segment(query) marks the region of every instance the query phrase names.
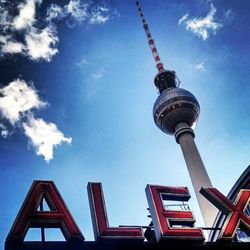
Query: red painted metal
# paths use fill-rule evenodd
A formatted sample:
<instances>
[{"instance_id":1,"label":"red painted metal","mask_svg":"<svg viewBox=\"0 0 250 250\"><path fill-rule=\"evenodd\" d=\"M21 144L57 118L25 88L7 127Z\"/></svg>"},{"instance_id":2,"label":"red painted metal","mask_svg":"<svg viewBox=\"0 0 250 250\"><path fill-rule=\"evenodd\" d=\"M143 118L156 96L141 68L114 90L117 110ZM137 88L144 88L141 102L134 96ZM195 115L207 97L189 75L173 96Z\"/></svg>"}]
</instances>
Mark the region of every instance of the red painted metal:
<instances>
[{"instance_id":1,"label":"red painted metal","mask_svg":"<svg viewBox=\"0 0 250 250\"><path fill-rule=\"evenodd\" d=\"M159 55L150 31L147 23L146 22L146 21L139 3L139 1L136 1L137 8L139 13L139 15L141 19L143 26L145 32L148 40L148 43L151 49L156 65L156 67L158 70L158 72L164 71L164 67L163 63L161 63L160 57Z\"/></svg>"},{"instance_id":2,"label":"red painted metal","mask_svg":"<svg viewBox=\"0 0 250 250\"><path fill-rule=\"evenodd\" d=\"M29 228L60 228L66 239L69 241L77 239L83 241L84 237L77 226L61 196L55 185L52 181L34 181L9 233L6 240L7 246L15 240L22 243ZM158 242L165 239L186 240L190 241L195 240L200 242L204 241L202 230L194 227L195 220L191 211L179 211L165 209L164 205L164 201L189 201L190 195L186 187L171 187L165 186L147 185L146 190L147 197L153 222L155 237ZM202 188L201 193L211 202L227 215L219 239L232 241L235 237L236 231L239 227L245 232L250 235L250 216L244 212L249 204L250 198L250 189L242 189L238 194L234 202L231 201L215 188ZM94 230L96 240L104 239L121 240L137 240L143 243L144 239L142 228L137 226L123 227L109 227L108 219L105 204L101 183L88 183L88 189L89 199ZM51 211L38 211L39 206L43 198L46 200Z\"/></svg>"},{"instance_id":3,"label":"red painted metal","mask_svg":"<svg viewBox=\"0 0 250 250\"><path fill-rule=\"evenodd\" d=\"M129 227L109 227L108 219L105 204L101 183L88 183L88 190L89 200L91 212L95 238L96 240L105 239L121 239L138 240L143 241L144 239L143 232L141 228Z\"/></svg>"},{"instance_id":4,"label":"red painted metal","mask_svg":"<svg viewBox=\"0 0 250 250\"><path fill-rule=\"evenodd\" d=\"M234 202L231 201L215 188L202 188L200 192L212 203L219 209L228 216L225 221L219 236L219 239L232 241L234 239L237 229L240 228L250 235L250 218L244 211L248 205L250 200L250 190L244 189L240 190Z\"/></svg>"},{"instance_id":5,"label":"red painted metal","mask_svg":"<svg viewBox=\"0 0 250 250\"><path fill-rule=\"evenodd\" d=\"M8 235L7 240L16 240L23 241L27 232L29 228L60 228L67 241L68 240L75 240L73 239L85 240L80 230L76 224L61 196L55 185L52 181L34 181L19 212L11 229ZM37 211L40 204L43 198L45 199L51 211Z\"/></svg>"},{"instance_id":6,"label":"red painted metal","mask_svg":"<svg viewBox=\"0 0 250 250\"><path fill-rule=\"evenodd\" d=\"M188 201L190 197L188 189L185 187L175 187L161 186L147 185L146 189L146 193L153 222L155 232L156 240L159 241L166 239L177 239L205 241L202 230L197 228L190 228L194 226L195 220L191 211L179 211L165 210L163 206L163 200L169 200ZM173 226L175 225L180 225L177 227Z\"/></svg>"}]
</instances>

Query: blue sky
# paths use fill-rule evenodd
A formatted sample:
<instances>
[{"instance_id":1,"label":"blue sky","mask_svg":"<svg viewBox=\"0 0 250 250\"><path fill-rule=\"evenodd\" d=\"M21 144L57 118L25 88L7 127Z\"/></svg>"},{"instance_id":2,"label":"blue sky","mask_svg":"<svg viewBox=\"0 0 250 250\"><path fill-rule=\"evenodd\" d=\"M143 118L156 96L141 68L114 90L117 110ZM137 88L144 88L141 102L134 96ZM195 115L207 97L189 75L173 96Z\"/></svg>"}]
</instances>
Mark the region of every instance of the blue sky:
<instances>
[{"instance_id":1,"label":"blue sky","mask_svg":"<svg viewBox=\"0 0 250 250\"><path fill-rule=\"evenodd\" d=\"M151 222L147 217L147 203L144 188L149 184L187 186L191 193L190 206L197 219L197 226L203 226L201 217L181 151L173 138L162 133L154 124L152 114L152 106L158 95L153 83L156 70L134 1L91 1L85 0L45 1L39 0L11 1L0 0L0 12L1 26L0 43L1 47L0 64L0 107L1 119L0 158L1 176L0 242L3 243L30 187L33 180L53 180L57 186L86 239L93 240L92 228L86 188L88 182L102 182L108 211L110 225L147 225ZM197 145L214 186L226 195L249 163L250 137L250 119L249 54L250 45L249 18L250 2L230 0L226 1L184 0L172 1L160 0L154 1L142 0L141 5L163 62L167 69L174 69L181 81L181 87L187 89L197 97L201 107L201 114L195 130Z\"/></svg>"}]
</instances>

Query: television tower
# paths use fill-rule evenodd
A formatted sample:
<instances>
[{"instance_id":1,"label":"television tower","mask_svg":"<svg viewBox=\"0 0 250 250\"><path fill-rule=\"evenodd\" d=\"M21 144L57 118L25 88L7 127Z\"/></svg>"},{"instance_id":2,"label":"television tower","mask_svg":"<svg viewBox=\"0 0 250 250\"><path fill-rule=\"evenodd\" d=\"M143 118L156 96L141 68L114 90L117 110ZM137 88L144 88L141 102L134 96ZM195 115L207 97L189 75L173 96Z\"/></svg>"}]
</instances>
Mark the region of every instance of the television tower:
<instances>
[{"instance_id":1,"label":"television tower","mask_svg":"<svg viewBox=\"0 0 250 250\"><path fill-rule=\"evenodd\" d=\"M161 60L148 26L144 17L144 16L138 0L136 3L148 41L150 47L155 61L158 72L154 78L154 82L159 91L159 95L154 104L153 111L154 121L157 127L165 133L170 135L174 135L177 143L180 145L188 170L192 183L206 227L212 227L217 211L215 207L199 193L201 187L212 187L212 185L202 160L194 140L195 134L192 128L194 127L198 119L200 111L200 107L198 102L194 95L188 91L179 87L179 82L177 77L175 71L166 70Z\"/></svg>"}]
</instances>

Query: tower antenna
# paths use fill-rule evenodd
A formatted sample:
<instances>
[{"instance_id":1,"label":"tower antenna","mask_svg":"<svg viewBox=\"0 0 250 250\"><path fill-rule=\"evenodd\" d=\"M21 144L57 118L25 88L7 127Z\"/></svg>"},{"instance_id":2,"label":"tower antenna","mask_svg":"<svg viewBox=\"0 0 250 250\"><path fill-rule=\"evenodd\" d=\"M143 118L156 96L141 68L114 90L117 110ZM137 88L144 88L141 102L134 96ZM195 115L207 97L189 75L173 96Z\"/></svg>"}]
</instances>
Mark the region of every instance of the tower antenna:
<instances>
[{"instance_id":1,"label":"tower antenna","mask_svg":"<svg viewBox=\"0 0 250 250\"><path fill-rule=\"evenodd\" d=\"M159 54L155 45L155 42L149 29L149 27L143 14L142 9L138 0L136 2L137 7L143 26L145 32L147 37L148 43L152 52L156 65L158 72L155 78L154 82L160 93L162 93L166 88L171 87L179 87L180 82L176 75L175 71L167 70L165 69L163 64L161 61Z\"/></svg>"},{"instance_id":2,"label":"tower antenna","mask_svg":"<svg viewBox=\"0 0 250 250\"><path fill-rule=\"evenodd\" d=\"M164 68L163 62L162 64L159 54L155 45L154 39L152 37L151 33L149 29L149 27L145 19L144 15L140 6L140 5L139 1L136 1L136 3L139 13L140 17L142 21L143 27L145 31L148 41L148 43L150 47L156 64L156 68L158 69L158 73L159 72L166 70Z\"/></svg>"},{"instance_id":3,"label":"tower antenna","mask_svg":"<svg viewBox=\"0 0 250 250\"><path fill-rule=\"evenodd\" d=\"M143 14L138 0L136 2L136 3L151 50L152 51L158 72L155 77L154 82L159 91L159 95L154 104L153 111L154 121L157 127L165 133L170 135L174 135L177 143L180 145L186 164L199 205L206 227L211 228L218 210L207 200L199 192L202 187L212 187L212 184L202 160L194 140L195 134L193 130L198 120L200 109L199 103L194 95L188 91L179 87L179 81L174 71L166 70L161 61L153 39Z\"/></svg>"}]
</instances>

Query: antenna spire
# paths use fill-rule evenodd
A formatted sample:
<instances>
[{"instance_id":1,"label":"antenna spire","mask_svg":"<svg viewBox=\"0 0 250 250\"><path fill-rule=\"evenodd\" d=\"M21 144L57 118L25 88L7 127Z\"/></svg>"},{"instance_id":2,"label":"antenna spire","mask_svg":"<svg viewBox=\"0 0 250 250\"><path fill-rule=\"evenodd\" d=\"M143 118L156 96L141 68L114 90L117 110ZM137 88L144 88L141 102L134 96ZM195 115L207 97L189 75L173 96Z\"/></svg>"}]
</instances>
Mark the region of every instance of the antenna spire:
<instances>
[{"instance_id":1,"label":"antenna spire","mask_svg":"<svg viewBox=\"0 0 250 250\"><path fill-rule=\"evenodd\" d=\"M150 31L143 14L142 10L140 6L139 1L136 1L136 3L138 10L140 16L142 21L143 27L145 31L148 41L148 43L150 47L156 64L156 68L158 69L158 72L161 72L165 70L164 67L163 63L161 62L159 54L155 45L154 39L153 39Z\"/></svg>"}]
</instances>

